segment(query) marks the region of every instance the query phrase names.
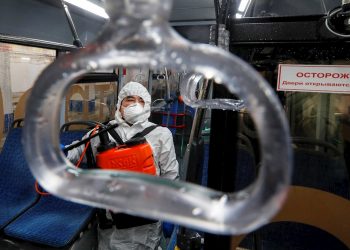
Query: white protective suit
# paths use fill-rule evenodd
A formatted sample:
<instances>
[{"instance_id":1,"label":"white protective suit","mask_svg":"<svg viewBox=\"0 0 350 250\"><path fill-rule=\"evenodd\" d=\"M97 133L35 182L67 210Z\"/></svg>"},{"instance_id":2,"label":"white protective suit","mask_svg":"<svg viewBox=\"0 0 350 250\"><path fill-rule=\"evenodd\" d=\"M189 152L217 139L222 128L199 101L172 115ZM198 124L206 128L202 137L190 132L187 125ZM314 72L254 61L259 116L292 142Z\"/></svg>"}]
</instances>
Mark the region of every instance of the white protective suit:
<instances>
[{"instance_id":1,"label":"white protective suit","mask_svg":"<svg viewBox=\"0 0 350 250\"><path fill-rule=\"evenodd\" d=\"M150 116L151 104L151 97L146 88L142 85L136 82L128 82L121 90L118 97L117 109L115 115L115 120L110 121L110 124L118 123L119 125L115 130L119 135L123 141L127 141L136 134L142 131L146 128L155 124L148 121ZM99 250L105 250L110 249L116 250L157 249L161 236L161 222L125 229L118 229L114 228L105 230L99 229ZM179 175L178 163L176 157L172 134L168 128L159 126L144 137L152 148L156 166L157 174L162 177L173 180L178 179ZM122 117L120 111L121 102L126 97L135 95L141 97L144 101L144 112L138 119L138 121L131 126L126 123ZM84 149L84 144L80 147L73 149L68 152L67 158L74 163L78 161ZM94 155L96 155L99 138L96 137L91 140L91 144ZM110 139L115 140L109 135Z\"/></svg>"}]
</instances>

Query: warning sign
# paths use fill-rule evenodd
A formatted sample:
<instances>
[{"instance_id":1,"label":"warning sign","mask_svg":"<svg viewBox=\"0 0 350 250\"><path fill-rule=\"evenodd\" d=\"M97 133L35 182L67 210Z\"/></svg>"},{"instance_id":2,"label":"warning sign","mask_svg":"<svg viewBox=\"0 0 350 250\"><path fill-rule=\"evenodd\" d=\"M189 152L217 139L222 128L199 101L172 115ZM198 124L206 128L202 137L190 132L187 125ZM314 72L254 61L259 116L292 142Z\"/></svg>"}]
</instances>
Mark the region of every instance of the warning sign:
<instances>
[{"instance_id":1,"label":"warning sign","mask_svg":"<svg viewBox=\"0 0 350 250\"><path fill-rule=\"evenodd\" d=\"M287 91L310 92L333 93L341 93L345 94L350 93L350 65L301 65L279 64L277 91Z\"/></svg>"}]
</instances>

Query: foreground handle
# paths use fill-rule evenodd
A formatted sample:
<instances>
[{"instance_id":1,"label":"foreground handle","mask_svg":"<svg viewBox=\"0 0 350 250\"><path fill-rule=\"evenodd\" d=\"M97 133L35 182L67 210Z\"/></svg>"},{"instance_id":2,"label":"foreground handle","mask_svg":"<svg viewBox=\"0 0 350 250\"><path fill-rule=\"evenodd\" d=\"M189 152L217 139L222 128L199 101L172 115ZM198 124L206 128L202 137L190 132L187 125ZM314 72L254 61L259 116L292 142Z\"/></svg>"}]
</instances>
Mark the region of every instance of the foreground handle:
<instances>
[{"instance_id":1,"label":"foreground handle","mask_svg":"<svg viewBox=\"0 0 350 250\"><path fill-rule=\"evenodd\" d=\"M25 152L31 171L40 184L49 192L62 198L84 204L172 222L212 233L229 234L239 234L251 231L266 223L280 208L286 196L291 172L291 151L288 126L282 109L275 94L262 77L248 65L238 58L220 49L206 45L194 45L184 40L176 34L164 19L168 15L157 16L156 11L163 6L165 11L169 9L170 0L157 0L147 1L139 0L123 1L109 0L111 11L119 11L119 7L129 7L124 16L113 15L110 24L96 42L79 51L59 58L41 74L34 86L28 101L24 139ZM110 69L121 67L148 67L152 70L159 68L168 68L202 75L207 78L214 78L217 83L225 85L229 91L240 97L251 114L260 136L262 156L262 165L257 180L246 189L236 193L224 193L184 182L177 182L147 175L116 171L90 170L78 170L67 160L59 149L58 126L60 106L67 87L83 75L93 70ZM193 101L194 91L190 75L181 88L183 98L188 104L198 107L229 109L240 109L241 102L207 100L202 102ZM148 17L145 13L146 10L152 12ZM129 12L133 6L135 13ZM158 8L149 8L153 4Z\"/></svg>"}]
</instances>

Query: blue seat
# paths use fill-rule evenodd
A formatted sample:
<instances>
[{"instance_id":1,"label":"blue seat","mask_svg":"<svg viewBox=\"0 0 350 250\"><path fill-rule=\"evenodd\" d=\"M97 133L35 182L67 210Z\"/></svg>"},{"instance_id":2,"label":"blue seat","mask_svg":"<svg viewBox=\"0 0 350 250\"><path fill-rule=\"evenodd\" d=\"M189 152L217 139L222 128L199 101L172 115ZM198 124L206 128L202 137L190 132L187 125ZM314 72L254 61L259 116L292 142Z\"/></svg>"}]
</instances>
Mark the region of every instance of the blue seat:
<instances>
[{"instance_id":1,"label":"blue seat","mask_svg":"<svg viewBox=\"0 0 350 250\"><path fill-rule=\"evenodd\" d=\"M209 159L209 154L210 144L206 143L204 144L203 155L202 168L201 185L206 186L208 185L208 177Z\"/></svg>"},{"instance_id":2,"label":"blue seat","mask_svg":"<svg viewBox=\"0 0 350 250\"><path fill-rule=\"evenodd\" d=\"M68 145L72 143L72 142L76 140L80 140L87 132L88 131L82 131L78 130L80 131L65 131L60 133L60 143L64 145Z\"/></svg>"},{"instance_id":3,"label":"blue seat","mask_svg":"<svg viewBox=\"0 0 350 250\"><path fill-rule=\"evenodd\" d=\"M0 159L6 158L2 163L2 169L10 161L16 168L5 168L1 176L4 177L2 182L9 182L0 184L1 190L1 194L6 187L9 189L4 192L5 197L12 202L1 203L6 204L6 208L1 209L8 209L3 213L1 210L0 219L8 211L14 213L13 211L21 210L9 219L10 223L5 223L4 231L5 235L18 239L41 244L53 247L63 247L71 243L87 224L91 219L96 209L90 207L66 201L53 196L38 196L35 191L34 186L35 181L31 175L28 167L23 156L22 144L20 143L21 133L21 129L13 129L8 136L3 153L5 155ZM74 132L61 132L60 138L62 143L69 144L74 140L80 139L85 133L84 131ZM17 209L18 205L28 200L32 201L26 203L25 209Z\"/></svg>"},{"instance_id":4,"label":"blue seat","mask_svg":"<svg viewBox=\"0 0 350 250\"><path fill-rule=\"evenodd\" d=\"M255 179L256 175L256 166L253 152L247 147L244 145L238 144L237 147L237 165L235 177L235 191L241 190L252 184Z\"/></svg>"},{"instance_id":5,"label":"blue seat","mask_svg":"<svg viewBox=\"0 0 350 250\"><path fill-rule=\"evenodd\" d=\"M350 199L349 188L349 180L347 171L344 160L341 156L331 156L321 152L315 152L313 151L300 149L294 151L294 166L292 182L293 185L310 187L315 188L335 194L344 197L342 198Z\"/></svg>"},{"instance_id":6,"label":"blue seat","mask_svg":"<svg viewBox=\"0 0 350 250\"><path fill-rule=\"evenodd\" d=\"M254 155L253 151L245 145L239 144L237 146L237 162L235 176L234 180L235 186L235 191L241 190L245 188L249 185L252 184L256 177L256 172L257 172ZM201 185L207 186L208 178L208 173L209 151L209 144L205 142L203 152L202 170Z\"/></svg>"},{"instance_id":7,"label":"blue seat","mask_svg":"<svg viewBox=\"0 0 350 250\"><path fill-rule=\"evenodd\" d=\"M66 201L50 195L41 197L38 203L27 211L4 229L5 235L19 239L54 247L63 247L73 242L74 240L90 221L94 213L94 209L90 207L81 205Z\"/></svg>"},{"instance_id":8,"label":"blue seat","mask_svg":"<svg viewBox=\"0 0 350 250\"><path fill-rule=\"evenodd\" d=\"M254 249L254 241L257 240L260 247L260 249L273 250L330 250L328 249L345 250L349 249L345 245L334 236L318 228L304 224L292 222L278 222L266 225L255 232L255 239L253 234L249 234L241 243L240 246L249 249Z\"/></svg>"},{"instance_id":9,"label":"blue seat","mask_svg":"<svg viewBox=\"0 0 350 250\"><path fill-rule=\"evenodd\" d=\"M294 167L293 171L292 184L296 186L303 186L322 190L342 197L349 200L350 199L349 190L349 179L344 160L340 154L332 154L328 151L319 151L302 148L298 148L294 150ZM246 237L240 246L247 248L251 247L256 239L263 249L267 249L271 250L280 249L287 250L291 249L306 250L336 249L343 250L349 249L333 235L318 228L300 223L284 221L272 223L267 225ZM324 202L320 199L320 203Z\"/></svg>"},{"instance_id":10,"label":"blue seat","mask_svg":"<svg viewBox=\"0 0 350 250\"><path fill-rule=\"evenodd\" d=\"M34 188L34 183L35 181L27 165L24 155L21 140L22 128L15 128L10 130L7 136L4 146L0 155L0 201L1 199L0 208L0 229L4 228L9 223L22 213L32 206L37 201L39 197Z\"/></svg>"},{"instance_id":11,"label":"blue seat","mask_svg":"<svg viewBox=\"0 0 350 250\"><path fill-rule=\"evenodd\" d=\"M73 141L79 140L83 139L81 138L90 130L75 130L71 131L64 131L60 132L60 144L66 146L66 145L70 145ZM89 164L86 162L82 162L79 167L83 169L85 169L89 168ZM88 151L87 151L86 155L90 152ZM92 163L91 163L92 165L94 164Z\"/></svg>"}]
</instances>

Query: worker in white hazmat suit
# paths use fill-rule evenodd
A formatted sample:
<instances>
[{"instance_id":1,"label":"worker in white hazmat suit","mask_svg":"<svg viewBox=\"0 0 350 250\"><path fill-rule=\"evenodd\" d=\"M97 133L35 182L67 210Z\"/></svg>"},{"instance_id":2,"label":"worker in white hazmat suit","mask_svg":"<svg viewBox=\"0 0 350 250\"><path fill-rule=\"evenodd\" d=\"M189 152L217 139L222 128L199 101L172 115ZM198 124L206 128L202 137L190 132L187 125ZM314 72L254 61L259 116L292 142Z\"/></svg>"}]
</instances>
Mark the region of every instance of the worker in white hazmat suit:
<instances>
[{"instance_id":1,"label":"worker in white hazmat suit","mask_svg":"<svg viewBox=\"0 0 350 250\"><path fill-rule=\"evenodd\" d=\"M157 221L134 218L130 218L126 215L121 216L107 212L107 218L113 217L115 225L111 228L103 229L99 228L98 236L99 240L99 250L106 250L111 249L116 250L157 249L159 245L161 237L161 222ZM138 82L128 82L121 90L118 96L117 108L115 114L115 120L110 121L110 124L118 123L118 127L114 129L124 142L131 139L134 135L155 124L148 121L150 116L151 104L151 97L146 88ZM169 129L164 127L159 126L144 136L152 149L155 162L156 170L157 175L172 180L178 179L179 175L178 163L176 157L172 135ZM73 149L68 152L67 158L74 163L78 161L84 149L84 145ZM95 157L100 138L96 137L91 140L92 151ZM128 226L129 220L134 222ZM115 141L110 134L110 140ZM118 226L118 223L124 224Z\"/></svg>"}]
</instances>

